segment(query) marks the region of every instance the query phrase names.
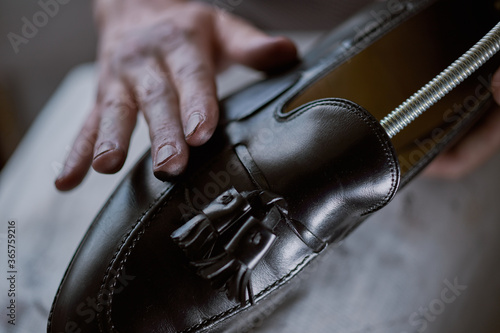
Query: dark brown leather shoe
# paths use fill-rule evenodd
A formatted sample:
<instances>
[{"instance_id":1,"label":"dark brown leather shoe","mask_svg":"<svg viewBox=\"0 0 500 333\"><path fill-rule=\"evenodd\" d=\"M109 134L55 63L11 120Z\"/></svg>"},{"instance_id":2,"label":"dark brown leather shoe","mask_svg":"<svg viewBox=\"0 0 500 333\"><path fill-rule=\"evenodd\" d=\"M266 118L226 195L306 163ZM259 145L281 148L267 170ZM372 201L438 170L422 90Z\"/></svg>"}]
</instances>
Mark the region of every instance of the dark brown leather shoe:
<instances>
[{"instance_id":1,"label":"dark brown leather shoe","mask_svg":"<svg viewBox=\"0 0 500 333\"><path fill-rule=\"evenodd\" d=\"M405 184L476 119L491 101L488 78L499 62L495 59L390 141L378 121L470 47L496 23L500 17L491 0L471 5L465 0L441 1L391 1L374 5L332 32L293 70L250 87L221 102L224 116L214 137L205 146L193 149L187 173L169 182L161 182L152 175L149 152L122 182L93 223L68 268L55 299L47 332L216 332L236 331L244 318L266 307L266 303L283 297L297 275L328 247L338 242L371 214L386 205L396 193L400 184Z\"/></svg>"}]
</instances>

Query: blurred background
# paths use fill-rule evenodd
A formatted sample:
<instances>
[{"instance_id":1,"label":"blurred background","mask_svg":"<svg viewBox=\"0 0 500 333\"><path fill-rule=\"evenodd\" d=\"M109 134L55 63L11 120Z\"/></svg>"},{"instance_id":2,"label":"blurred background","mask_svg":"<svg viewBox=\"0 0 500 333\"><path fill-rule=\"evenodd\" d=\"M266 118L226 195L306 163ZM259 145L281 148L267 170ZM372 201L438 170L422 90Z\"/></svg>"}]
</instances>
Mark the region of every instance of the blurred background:
<instances>
[{"instance_id":1,"label":"blurred background","mask_svg":"<svg viewBox=\"0 0 500 333\"><path fill-rule=\"evenodd\" d=\"M1 0L0 5L0 161L0 170L39 112L55 90L68 71L76 65L94 60L95 56L96 34L92 20L91 1L73 1L65 0L68 4L59 4L59 8L49 6L46 11L38 1L29 1ZM37 23L40 27L34 25L30 27L27 21L31 23ZM45 0L42 3L50 3Z\"/></svg>"}]
</instances>

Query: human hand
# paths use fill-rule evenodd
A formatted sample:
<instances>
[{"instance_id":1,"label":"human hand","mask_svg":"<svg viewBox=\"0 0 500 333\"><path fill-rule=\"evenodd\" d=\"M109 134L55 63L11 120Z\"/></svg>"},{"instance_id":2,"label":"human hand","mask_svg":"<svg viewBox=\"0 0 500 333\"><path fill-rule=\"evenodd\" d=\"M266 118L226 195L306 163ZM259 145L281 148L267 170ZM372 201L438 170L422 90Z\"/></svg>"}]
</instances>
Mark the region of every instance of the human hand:
<instances>
[{"instance_id":1,"label":"human hand","mask_svg":"<svg viewBox=\"0 0 500 333\"><path fill-rule=\"evenodd\" d=\"M55 182L56 187L63 191L72 189L80 184L91 166L99 173L114 173L120 170L126 158L130 140L139 109L143 114L149 126L154 175L160 179L182 173L188 161L189 147L202 145L212 136L218 121L218 107L215 80L216 72L232 63L238 63L258 70L267 71L296 62L297 52L293 42L283 37L270 37L242 20L219 9L198 3L179 0L97 0L96 11L100 34L98 61L100 66L97 98L96 103L75 141L60 175Z\"/></svg>"},{"instance_id":2,"label":"human hand","mask_svg":"<svg viewBox=\"0 0 500 333\"><path fill-rule=\"evenodd\" d=\"M439 155L423 172L426 176L450 179L458 179L468 174L485 162L500 150L500 70L499 68L492 78L491 87L497 105L493 107L479 121L466 136L448 150Z\"/></svg>"}]
</instances>

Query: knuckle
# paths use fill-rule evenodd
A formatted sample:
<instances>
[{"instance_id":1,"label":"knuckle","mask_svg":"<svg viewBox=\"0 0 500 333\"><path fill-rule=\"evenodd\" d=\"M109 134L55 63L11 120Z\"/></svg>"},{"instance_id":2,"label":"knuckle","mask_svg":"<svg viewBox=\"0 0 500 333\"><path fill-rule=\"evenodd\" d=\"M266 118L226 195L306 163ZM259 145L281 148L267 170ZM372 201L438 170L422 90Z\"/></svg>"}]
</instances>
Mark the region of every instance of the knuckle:
<instances>
[{"instance_id":1,"label":"knuckle","mask_svg":"<svg viewBox=\"0 0 500 333\"><path fill-rule=\"evenodd\" d=\"M160 50L167 54L181 50L182 46L191 44L198 32L197 33L198 28L196 26L189 24L185 24L181 25L169 21L167 22L163 22L155 29L154 34L154 39Z\"/></svg>"},{"instance_id":2,"label":"knuckle","mask_svg":"<svg viewBox=\"0 0 500 333\"><path fill-rule=\"evenodd\" d=\"M158 41L167 45L171 47L175 47L182 43L190 40L195 33L193 28L188 26L182 27L176 24L169 22L164 22L157 31Z\"/></svg>"},{"instance_id":3,"label":"knuckle","mask_svg":"<svg viewBox=\"0 0 500 333\"><path fill-rule=\"evenodd\" d=\"M113 56L113 65L122 67L127 66L134 64L141 61L146 57L152 52L149 44L144 42L141 38L137 38L129 35L124 37L121 41L116 47Z\"/></svg>"},{"instance_id":4,"label":"knuckle","mask_svg":"<svg viewBox=\"0 0 500 333\"><path fill-rule=\"evenodd\" d=\"M170 17L158 23L153 30L155 39L165 52L171 52L176 50L183 45L192 43L202 32L201 27L207 27L209 24L211 13L206 6L197 4L192 4L184 12L173 18ZM182 20L178 19L182 16Z\"/></svg>"},{"instance_id":5,"label":"knuckle","mask_svg":"<svg viewBox=\"0 0 500 333\"><path fill-rule=\"evenodd\" d=\"M133 100L129 94L124 94L116 95L103 93L100 97L98 97L97 103L99 111L101 115L101 123L102 119L106 118L118 120L122 120L131 116L136 108L135 104Z\"/></svg>"},{"instance_id":6,"label":"knuckle","mask_svg":"<svg viewBox=\"0 0 500 333\"><path fill-rule=\"evenodd\" d=\"M154 104L158 101L164 99L168 99L172 95L172 91L167 88L167 84L164 82L158 82L156 85L142 86L136 88L137 96L142 106L148 106Z\"/></svg>"},{"instance_id":7,"label":"knuckle","mask_svg":"<svg viewBox=\"0 0 500 333\"><path fill-rule=\"evenodd\" d=\"M102 111L106 111L119 107L121 103L120 99L116 97L109 94L104 93L98 100L98 103Z\"/></svg>"},{"instance_id":8,"label":"knuckle","mask_svg":"<svg viewBox=\"0 0 500 333\"><path fill-rule=\"evenodd\" d=\"M133 88L136 99L139 104L147 103L154 101L163 96L167 96L168 97L171 92L168 75L163 70L157 66L142 66L139 72L137 72L133 80Z\"/></svg>"},{"instance_id":9,"label":"knuckle","mask_svg":"<svg viewBox=\"0 0 500 333\"><path fill-rule=\"evenodd\" d=\"M193 79L197 79L204 76L209 75L207 68L203 64L197 63L186 63L181 65L175 69L173 75L178 78L186 80Z\"/></svg>"},{"instance_id":10,"label":"knuckle","mask_svg":"<svg viewBox=\"0 0 500 333\"><path fill-rule=\"evenodd\" d=\"M158 144L168 141L168 140L177 129L174 125L170 124L163 123L163 124L156 125L154 128L151 128L151 137L152 141Z\"/></svg>"}]
</instances>

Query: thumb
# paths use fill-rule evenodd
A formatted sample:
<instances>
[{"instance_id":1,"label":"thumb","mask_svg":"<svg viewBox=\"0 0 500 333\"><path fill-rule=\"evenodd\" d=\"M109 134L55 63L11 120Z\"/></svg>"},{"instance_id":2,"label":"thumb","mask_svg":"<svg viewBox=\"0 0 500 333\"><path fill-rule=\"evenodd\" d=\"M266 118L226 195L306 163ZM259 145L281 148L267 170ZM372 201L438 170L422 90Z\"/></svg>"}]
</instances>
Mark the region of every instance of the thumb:
<instances>
[{"instance_id":1,"label":"thumb","mask_svg":"<svg viewBox=\"0 0 500 333\"><path fill-rule=\"evenodd\" d=\"M289 39L285 37L273 37L266 34L245 21L221 10L217 10L215 29L220 49L225 60L232 63L238 63L259 70L267 72L281 69L291 65L297 61L297 50L295 44Z\"/></svg>"}]
</instances>

